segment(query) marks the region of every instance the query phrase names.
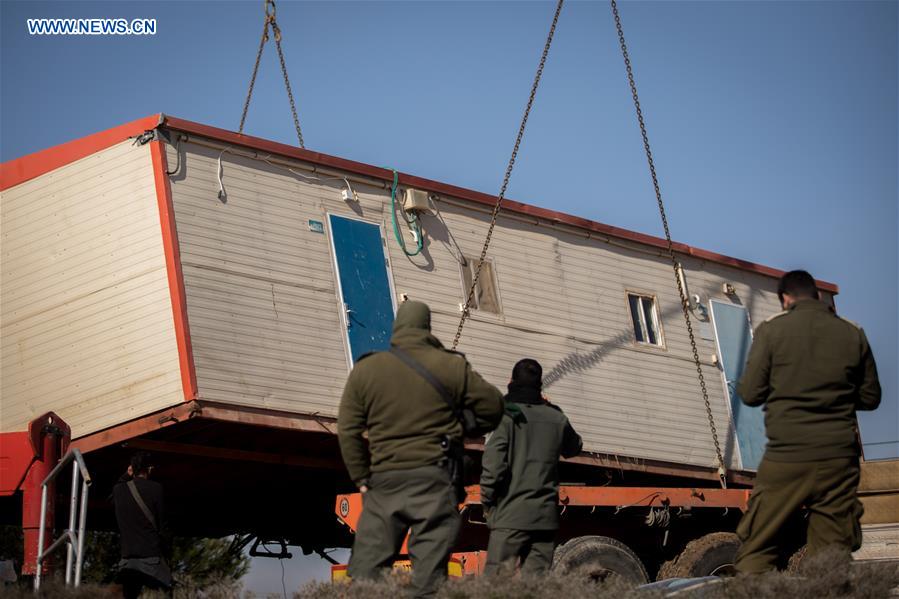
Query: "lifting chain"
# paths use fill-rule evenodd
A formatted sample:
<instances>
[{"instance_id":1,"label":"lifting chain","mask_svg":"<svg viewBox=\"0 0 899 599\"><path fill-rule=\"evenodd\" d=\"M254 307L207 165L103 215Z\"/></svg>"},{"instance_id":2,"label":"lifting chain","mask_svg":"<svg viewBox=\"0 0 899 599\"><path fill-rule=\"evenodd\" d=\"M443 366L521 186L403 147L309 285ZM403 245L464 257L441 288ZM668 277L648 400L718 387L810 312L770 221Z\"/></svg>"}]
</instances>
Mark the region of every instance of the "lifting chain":
<instances>
[{"instance_id":1,"label":"lifting chain","mask_svg":"<svg viewBox=\"0 0 899 599\"><path fill-rule=\"evenodd\" d=\"M269 38L269 27L271 27L290 104L291 109L300 149L305 147L287 71L286 65L281 45L281 31L276 21L276 9L274 0L264 0L264 10L265 16L263 30L244 106L239 128L239 133L243 133L244 126L254 87L264 47Z\"/></svg>"},{"instance_id":2,"label":"lifting chain","mask_svg":"<svg viewBox=\"0 0 899 599\"><path fill-rule=\"evenodd\" d=\"M721 486L726 489L726 476L727 470L723 457L719 441L707 388L702 369L690 316L689 302L684 290L679 273L680 266L674 251L667 218L653 159L630 60L626 45L616 0L611 0L611 5L621 49L640 130L664 230L667 243L667 250L671 260L691 346L693 357L713 439L718 465L718 474Z\"/></svg>"},{"instance_id":3,"label":"lifting chain","mask_svg":"<svg viewBox=\"0 0 899 599\"><path fill-rule=\"evenodd\" d=\"M472 282L465 302L462 309L462 313L452 345L452 350L456 349L459 343L465 323L470 315L470 307L474 297L482 269L501 207L511 176L523 137L530 112L532 108L552 42L564 0L559 0L557 4L552 22L531 89L530 94L507 167L501 189L492 211L491 220L485 241L472 278Z\"/></svg>"}]
</instances>

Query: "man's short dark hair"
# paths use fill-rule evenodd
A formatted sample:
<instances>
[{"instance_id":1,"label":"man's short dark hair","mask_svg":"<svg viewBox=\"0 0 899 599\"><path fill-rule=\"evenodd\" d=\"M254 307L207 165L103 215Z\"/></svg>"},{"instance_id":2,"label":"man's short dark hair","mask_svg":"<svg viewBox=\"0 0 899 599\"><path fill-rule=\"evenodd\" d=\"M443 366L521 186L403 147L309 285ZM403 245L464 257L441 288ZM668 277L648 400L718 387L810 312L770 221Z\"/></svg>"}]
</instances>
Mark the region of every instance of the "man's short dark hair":
<instances>
[{"instance_id":1,"label":"man's short dark hair","mask_svg":"<svg viewBox=\"0 0 899 599\"><path fill-rule=\"evenodd\" d=\"M542 389L542 367L536 360L530 359L523 359L515 364L512 374L512 383L531 388Z\"/></svg>"},{"instance_id":2,"label":"man's short dark hair","mask_svg":"<svg viewBox=\"0 0 899 599\"><path fill-rule=\"evenodd\" d=\"M798 299L802 298L819 299L819 295L815 279L807 271L801 270L794 270L783 275L779 282L777 294L782 303L784 294L788 294L794 298Z\"/></svg>"},{"instance_id":3,"label":"man's short dark hair","mask_svg":"<svg viewBox=\"0 0 899 599\"><path fill-rule=\"evenodd\" d=\"M131 456L130 461L131 468L135 475L148 473L150 468L155 466L153 458L151 454L145 451L138 451Z\"/></svg>"}]
</instances>

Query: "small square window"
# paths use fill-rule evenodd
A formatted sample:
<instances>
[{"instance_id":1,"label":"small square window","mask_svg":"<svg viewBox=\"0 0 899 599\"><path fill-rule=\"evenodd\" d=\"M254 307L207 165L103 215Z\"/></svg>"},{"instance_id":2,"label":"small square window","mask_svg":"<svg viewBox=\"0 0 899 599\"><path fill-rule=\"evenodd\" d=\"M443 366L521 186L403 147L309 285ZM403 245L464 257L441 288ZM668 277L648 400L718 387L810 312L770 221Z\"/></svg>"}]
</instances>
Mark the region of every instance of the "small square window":
<instances>
[{"instance_id":1,"label":"small square window","mask_svg":"<svg viewBox=\"0 0 899 599\"><path fill-rule=\"evenodd\" d=\"M494 269L492 260L485 258L480 274L470 308L484 312L496 314L500 314L500 304L497 289ZM466 257L466 264L462 266L463 294L463 302L467 299L478 260Z\"/></svg>"},{"instance_id":2,"label":"small square window","mask_svg":"<svg viewBox=\"0 0 899 599\"><path fill-rule=\"evenodd\" d=\"M627 295L629 308L634 328L635 339L637 343L662 346L661 331L655 297L629 293Z\"/></svg>"}]
</instances>

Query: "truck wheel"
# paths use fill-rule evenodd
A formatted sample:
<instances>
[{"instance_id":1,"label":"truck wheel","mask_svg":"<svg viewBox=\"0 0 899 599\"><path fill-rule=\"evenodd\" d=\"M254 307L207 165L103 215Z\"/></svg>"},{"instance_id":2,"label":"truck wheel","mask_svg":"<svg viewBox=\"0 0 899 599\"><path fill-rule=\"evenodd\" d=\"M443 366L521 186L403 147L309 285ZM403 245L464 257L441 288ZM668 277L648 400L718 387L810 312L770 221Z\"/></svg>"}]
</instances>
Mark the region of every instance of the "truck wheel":
<instances>
[{"instance_id":1,"label":"truck wheel","mask_svg":"<svg viewBox=\"0 0 899 599\"><path fill-rule=\"evenodd\" d=\"M677 557L664 563L658 572L657 581L669 578L688 578L708 576L726 576L735 574L734 565L736 553L740 546L740 541L735 533L718 532L708 534L690 542Z\"/></svg>"},{"instance_id":2,"label":"truck wheel","mask_svg":"<svg viewBox=\"0 0 899 599\"><path fill-rule=\"evenodd\" d=\"M573 574L587 577L595 581L601 581L613 575L618 576L631 583L638 585L648 583L648 575L642 562L632 550L622 543L612 538L601 536L585 536L572 539L557 549L554 561L553 569L565 574Z\"/></svg>"}]
</instances>

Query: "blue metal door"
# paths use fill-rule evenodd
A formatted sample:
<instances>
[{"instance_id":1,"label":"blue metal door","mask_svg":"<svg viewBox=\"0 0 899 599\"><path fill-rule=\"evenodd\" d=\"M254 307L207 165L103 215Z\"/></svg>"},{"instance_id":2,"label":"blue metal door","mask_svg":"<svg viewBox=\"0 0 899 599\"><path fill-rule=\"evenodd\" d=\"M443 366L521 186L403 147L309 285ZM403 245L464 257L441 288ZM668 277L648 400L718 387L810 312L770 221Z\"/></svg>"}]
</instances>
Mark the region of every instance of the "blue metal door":
<instances>
[{"instance_id":1,"label":"blue metal door","mask_svg":"<svg viewBox=\"0 0 899 599\"><path fill-rule=\"evenodd\" d=\"M750 407L743 404L736 390L736 386L743 371L752 341L752 333L747 311L744 307L713 300L710 302L718 346L719 356L728 393L736 432L736 436L744 469L757 469L764 452L766 441L763 413L761 407Z\"/></svg>"},{"instance_id":2,"label":"blue metal door","mask_svg":"<svg viewBox=\"0 0 899 599\"><path fill-rule=\"evenodd\" d=\"M394 316L393 302L380 226L355 219L329 215L330 231L337 266L340 292L352 363L368 352L388 349Z\"/></svg>"}]
</instances>

